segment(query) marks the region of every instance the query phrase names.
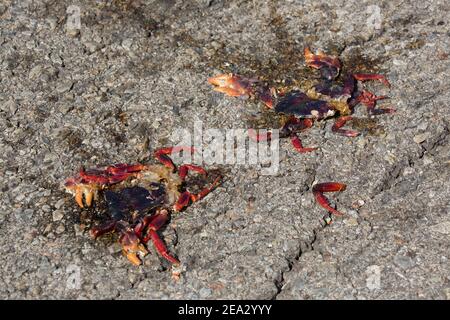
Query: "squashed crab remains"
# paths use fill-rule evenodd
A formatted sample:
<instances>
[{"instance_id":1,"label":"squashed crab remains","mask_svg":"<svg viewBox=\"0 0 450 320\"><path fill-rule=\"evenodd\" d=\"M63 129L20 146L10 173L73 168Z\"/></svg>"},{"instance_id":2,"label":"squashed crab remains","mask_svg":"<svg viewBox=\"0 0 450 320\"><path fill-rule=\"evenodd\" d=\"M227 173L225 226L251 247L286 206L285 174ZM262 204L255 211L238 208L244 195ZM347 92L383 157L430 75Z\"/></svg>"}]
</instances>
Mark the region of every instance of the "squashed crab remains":
<instances>
[{"instance_id":1,"label":"squashed crab remains","mask_svg":"<svg viewBox=\"0 0 450 320\"><path fill-rule=\"evenodd\" d=\"M352 137L358 136L360 133L342 128L352 118L350 115L357 104L361 103L367 106L369 114L376 115L396 112L392 108L376 109L376 101L388 98L384 96L377 96L366 89L358 90L357 81L377 80L390 87L388 80L383 75L358 73L348 74L343 77L342 81L338 81L340 75L341 63L337 57L328 56L319 50L314 54L307 47L304 52L306 65L312 68L320 70L321 79L318 83L308 82L309 86L305 88L270 87L255 78L249 78L235 74L223 74L209 78L208 82L214 86L214 90L235 97L249 97L263 102L266 107L278 113L288 116L287 120L280 129L280 136L290 138L295 149L299 152L311 152L317 148L304 148L298 134L313 126L314 120L320 120L332 117L338 117L332 127L332 131L343 136ZM271 136L270 132L266 134L259 135L251 128L248 135L257 141L270 140Z\"/></svg>"},{"instance_id":2,"label":"squashed crab remains","mask_svg":"<svg viewBox=\"0 0 450 320\"><path fill-rule=\"evenodd\" d=\"M171 255L163 241L158 234L158 230L166 224L172 211L179 212L190 204L203 198L221 183L221 175L217 176L209 186L204 188L199 193L192 193L187 190L185 181L190 170L206 177L208 172L201 167L189 164L182 165L177 168L169 156L172 152L194 152L193 147L171 147L157 150L154 156L163 164L118 164L99 169L86 169L82 168L76 176L68 178L65 182L65 190L74 195L76 202L81 208L92 206L93 202L103 196L108 208L107 219L90 230L91 235L94 239L108 232L115 232L119 234L119 240L124 254L133 264L138 265L142 263L141 259L148 253L145 245L151 240L157 252L168 261L175 265L179 264L178 259Z\"/></svg>"},{"instance_id":3,"label":"squashed crab remains","mask_svg":"<svg viewBox=\"0 0 450 320\"><path fill-rule=\"evenodd\" d=\"M307 47L304 51L305 62L307 66L319 70L321 79L318 83L308 82L310 85L304 88L271 87L256 78L250 78L235 74L223 74L209 78L208 82L214 86L214 90L234 97L252 98L261 101L266 107L278 113L288 117L280 129L280 137L289 137L294 148L301 153L312 152L318 148L304 147L298 134L312 127L315 120L321 120L332 117L337 117L331 129L334 133L349 137L358 137L359 132L342 128L348 121L352 120L351 112L360 103L366 105L369 115L377 115L396 112L391 108L376 108L376 101L388 98L384 96L378 96L365 89L358 90L357 81L377 80L389 87L391 86L385 76L379 74L349 73L340 80L341 62L337 57L327 55L319 49L314 53ZM312 190L317 202L331 213L337 215L343 214L331 207L328 200L322 193L342 191L346 189L346 185L338 182L327 182L314 185ZM271 133L258 134L254 129L248 129L249 137L257 141L266 141L271 139Z\"/></svg>"}]
</instances>

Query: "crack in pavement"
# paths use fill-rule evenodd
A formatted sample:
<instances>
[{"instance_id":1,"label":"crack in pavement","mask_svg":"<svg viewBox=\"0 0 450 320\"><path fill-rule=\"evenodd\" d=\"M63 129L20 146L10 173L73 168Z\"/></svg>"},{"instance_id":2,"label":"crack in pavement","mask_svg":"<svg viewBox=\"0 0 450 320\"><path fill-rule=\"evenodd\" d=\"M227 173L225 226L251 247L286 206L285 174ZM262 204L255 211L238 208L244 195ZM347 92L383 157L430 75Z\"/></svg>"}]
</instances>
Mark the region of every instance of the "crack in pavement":
<instances>
[{"instance_id":1,"label":"crack in pavement","mask_svg":"<svg viewBox=\"0 0 450 320\"><path fill-rule=\"evenodd\" d=\"M405 156L399 164L394 166L390 171L388 171L385 177L378 186L374 189L375 193L369 198L372 199L384 192L389 190L394 187L395 183L401 175L405 168L410 167L414 167L416 160L420 160L424 157L426 153L431 153L437 148L445 143L449 136L450 131L447 125L445 125L441 133L440 133L433 139L425 145L418 146L421 148L417 156L409 154Z\"/></svg>"},{"instance_id":2,"label":"crack in pavement","mask_svg":"<svg viewBox=\"0 0 450 320\"><path fill-rule=\"evenodd\" d=\"M425 154L431 152L441 145L443 145L448 138L449 134L449 128L445 123L443 131L432 140L425 145L421 147L420 153L416 156L408 154L400 165L396 165L387 173L387 177L380 183L379 187L375 188L375 194L370 198L372 199L382 193L391 189L399 178L406 167L413 167L415 164L415 160L422 159ZM318 237L318 234L329 225L325 222L321 227L313 229L313 238L309 242L300 241L298 253L293 257L286 257L289 266L284 270L280 270L279 276L273 281L277 289L276 293L269 299L276 300L278 296L282 292L285 285L285 274L291 272L295 264L298 263L303 253L307 252L314 251L314 245ZM354 289L355 287L351 280L348 276L342 273ZM313 173L314 180L315 182L317 169L319 165L317 165ZM304 195L307 190L301 194ZM323 153L321 153L321 154L323 158Z\"/></svg>"},{"instance_id":3,"label":"crack in pavement","mask_svg":"<svg viewBox=\"0 0 450 320\"><path fill-rule=\"evenodd\" d=\"M295 264L299 262L299 260L303 254L307 252L314 251L314 244L317 239L318 233L329 225L325 223L320 227L313 230L313 236L311 240L307 242L301 241L299 245L299 249L297 253L294 257L285 259L288 261L288 267L285 271L281 270L278 279L275 279L274 283L278 291L269 299L271 300L276 300L279 294L282 293L285 282L285 274L291 272Z\"/></svg>"}]
</instances>

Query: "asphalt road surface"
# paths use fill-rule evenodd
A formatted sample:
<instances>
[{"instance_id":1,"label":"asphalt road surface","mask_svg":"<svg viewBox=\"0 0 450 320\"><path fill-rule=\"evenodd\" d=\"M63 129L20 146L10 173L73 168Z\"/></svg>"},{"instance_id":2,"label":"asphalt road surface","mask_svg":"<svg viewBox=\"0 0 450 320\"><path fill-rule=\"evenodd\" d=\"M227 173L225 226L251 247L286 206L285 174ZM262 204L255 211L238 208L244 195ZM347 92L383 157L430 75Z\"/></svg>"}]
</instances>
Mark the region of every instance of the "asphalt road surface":
<instances>
[{"instance_id":1,"label":"asphalt road surface","mask_svg":"<svg viewBox=\"0 0 450 320\"><path fill-rule=\"evenodd\" d=\"M449 3L443 0L425 1L222 1L218 0L164 1L59 1L4 0L0 4L0 298L155 299L206 299L229 298L270 299L450 299L450 150L449 144L450 104L449 59L450 48ZM200 202L175 215L161 234L172 252L182 261L184 270L178 282L172 279L170 266L156 255L152 247L142 266L134 267L123 257L113 236L92 240L88 233L94 210L81 210L61 184L82 165L88 166L148 160L155 149L173 144L175 130L184 129L193 134L194 123L201 123L204 129L248 128L258 118L270 122L271 113L253 101L231 98L214 91L205 79L222 72L235 72L276 81L318 75L311 70L305 73L303 51L306 46L340 56L345 69L386 74L392 85L390 89L377 82L365 84L371 91L391 97L379 105L396 107L397 113L369 119L365 107L355 109L356 122L350 125L363 132L358 138L348 138L331 133L332 120L319 122L301 136L305 145L320 147L316 152L297 154L288 140L280 140L278 172L264 176L261 165L205 165L223 171L225 179L222 185ZM328 213L315 202L310 188L315 182L336 181L348 184L347 190L329 197L345 215L327 224Z\"/></svg>"}]
</instances>

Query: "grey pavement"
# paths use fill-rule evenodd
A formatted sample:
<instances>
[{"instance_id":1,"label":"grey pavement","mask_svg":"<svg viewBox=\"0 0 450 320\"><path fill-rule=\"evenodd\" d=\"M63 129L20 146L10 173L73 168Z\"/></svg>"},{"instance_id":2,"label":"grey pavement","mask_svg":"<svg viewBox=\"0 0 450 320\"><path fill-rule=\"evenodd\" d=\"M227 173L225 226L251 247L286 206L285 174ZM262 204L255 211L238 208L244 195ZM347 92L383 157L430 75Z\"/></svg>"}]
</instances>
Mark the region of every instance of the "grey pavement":
<instances>
[{"instance_id":1,"label":"grey pavement","mask_svg":"<svg viewBox=\"0 0 450 320\"><path fill-rule=\"evenodd\" d=\"M162 1L60 1L2 0L0 10L0 299L41 299L71 298L80 299L208 299L231 298L266 299L450 299L450 149L449 141L450 107L449 57L450 48L449 1L222 1L218 0ZM152 248L141 267L134 267L123 257L112 236L93 241L86 232L100 211L79 209L60 184L80 167L146 160L156 148L170 145L174 129L193 129L195 121L202 121L204 128L247 128L253 115L272 121L262 105L213 92L206 78L226 71L264 77L273 81L303 77L305 68L302 52L306 45L339 55L347 69L385 73L393 86L390 90L375 82L366 85L375 92L391 96L381 105L392 105L398 112L370 120L378 127L354 139L331 134L332 120L320 122L301 136L306 146L319 146L317 152L297 154L286 139L280 142L280 166L277 175L262 175L260 166L206 166L223 170L226 181L207 197L175 216L162 234L169 247L182 261L184 270L179 281L173 281L169 266L159 259ZM315 182L338 181L348 184L347 190L329 197L345 215L326 224L327 212L316 204L310 189ZM356 117L367 118L366 108L358 107Z\"/></svg>"}]
</instances>

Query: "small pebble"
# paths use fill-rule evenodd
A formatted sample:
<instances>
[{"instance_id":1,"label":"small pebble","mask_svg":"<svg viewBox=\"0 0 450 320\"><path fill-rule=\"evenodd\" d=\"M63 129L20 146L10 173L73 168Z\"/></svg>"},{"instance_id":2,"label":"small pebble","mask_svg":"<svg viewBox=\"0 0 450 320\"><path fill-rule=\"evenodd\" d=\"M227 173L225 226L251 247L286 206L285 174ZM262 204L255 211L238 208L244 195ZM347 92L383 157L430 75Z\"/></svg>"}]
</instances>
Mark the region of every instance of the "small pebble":
<instances>
[{"instance_id":1,"label":"small pebble","mask_svg":"<svg viewBox=\"0 0 450 320\"><path fill-rule=\"evenodd\" d=\"M428 139L430 134L427 132L425 133L419 134L415 136L414 137L413 139L415 143L419 144L423 142Z\"/></svg>"},{"instance_id":2,"label":"small pebble","mask_svg":"<svg viewBox=\"0 0 450 320\"><path fill-rule=\"evenodd\" d=\"M64 204L65 203L65 199L61 199L57 201L54 205L54 206L56 209L60 209Z\"/></svg>"},{"instance_id":3,"label":"small pebble","mask_svg":"<svg viewBox=\"0 0 450 320\"><path fill-rule=\"evenodd\" d=\"M45 234L50 232L52 228L52 224L47 224L47 225L44 230L43 233Z\"/></svg>"},{"instance_id":4,"label":"small pebble","mask_svg":"<svg viewBox=\"0 0 450 320\"><path fill-rule=\"evenodd\" d=\"M208 288L202 288L201 290L200 288L199 294L201 298L205 298L209 297L212 293L212 290Z\"/></svg>"},{"instance_id":5,"label":"small pebble","mask_svg":"<svg viewBox=\"0 0 450 320\"><path fill-rule=\"evenodd\" d=\"M416 264L414 260L411 257L404 255L399 254L394 257L394 262L395 264L403 269L408 269L412 268Z\"/></svg>"},{"instance_id":6,"label":"small pebble","mask_svg":"<svg viewBox=\"0 0 450 320\"><path fill-rule=\"evenodd\" d=\"M64 216L63 212L59 210L55 210L52 215L53 220L54 222L62 220L62 219Z\"/></svg>"},{"instance_id":7,"label":"small pebble","mask_svg":"<svg viewBox=\"0 0 450 320\"><path fill-rule=\"evenodd\" d=\"M358 216L358 212L355 210L349 210L348 213L348 215L352 217L353 218L357 218Z\"/></svg>"},{"instance_id":8,"label":"small pebble","mask_svg":"<svg viewBox=\"0 0 450 320\"><path fill-rule=\"evenodd\" d=\"M354 226L358 225L358 223L357 219L353 218L349 218L344 220L344 224L346 224L348 226Z\"/></svg>"},{"instance_id":9,"label":"small pebble","mask_svg":"<svg viewBox=\"0 0 450 320\"><path fill-rule=\"evenodd\" d=\"M75 224L74 227L75 235L78 236L82 236L85 228L86 227L82 224Z\"/></svg>"},{"instance_id":10,"label":"small pebble","mask_svg":"<svg viewBox=\"0 0 450 320\"><path fill-rule=\"evenodd\" d=\"M55 230L57 234L60 234L64 232L65 230L65 226L61 224L55 229L57 230Z\"/></svg>"},{"instance_id":11,"label":"small pebble","mask_svg":"<svg viewBox=\"0 0 450 320\"><path fill-rule=\"evenodd\" d=\"M119 243L114 243L108 247L108 250L110 254L112 254L116 253L121 252L122 248Z\"/></svg>"}]
</instances>

